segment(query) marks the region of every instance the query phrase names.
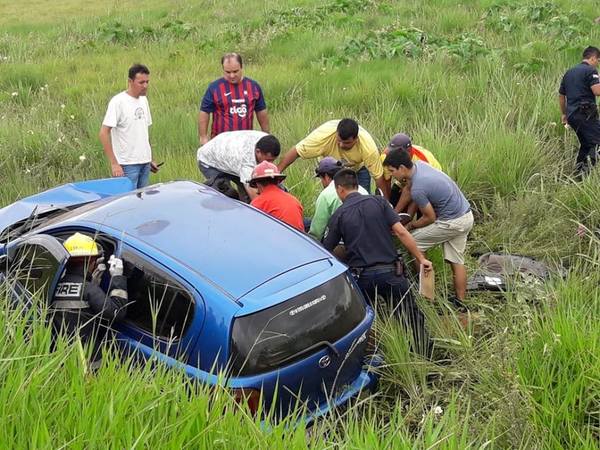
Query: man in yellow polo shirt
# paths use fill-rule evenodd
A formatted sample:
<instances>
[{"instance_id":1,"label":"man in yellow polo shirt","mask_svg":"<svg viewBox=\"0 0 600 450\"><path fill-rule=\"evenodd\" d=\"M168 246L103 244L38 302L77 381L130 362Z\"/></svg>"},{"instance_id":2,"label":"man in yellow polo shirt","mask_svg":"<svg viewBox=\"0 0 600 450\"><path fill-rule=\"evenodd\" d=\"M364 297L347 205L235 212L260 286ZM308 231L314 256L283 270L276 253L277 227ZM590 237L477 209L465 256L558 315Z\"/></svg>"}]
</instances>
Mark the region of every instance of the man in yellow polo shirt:
<instances>
[{"instance_id":1,"label":"man in yellow polo shirt","mask_svg":"<svg viewBox=\"0 0 600 450\"><path fill-rule=\"evenodd\" d=\"M422 161L427 163L436 169L442 171L442 166L431 152L423 147L412 144L410 137L404 133L396 133L390 140L387 146L380 155L382 163L390 151L399 150L404 150L409 152L412 161ZM397 213L407 212L412 215L417 209L411 201L410 190L406 183L392 177L391 172L388 167L384 167L384 172L383 176L388 190L387 195L391 204Z\"/></svg>"},{"instance_id":2,"label":"man in yellow polo shirt","mask_svg":"<svg viewBox=\"0 0 600 450\"><path fill-rule=\"evenodd\" d=\"M313 131L285 154L278 166L280 171L284 170L298 158L307 159L330 156L338 160L346 161L345 167L356 170L359 184L369 193L371 176L375 181L376 185L385 193L390 192L385 187L385 181L383 177L383 168L378 149L371 135L354 120L346 118L341 120L333 120L326 122Z\"/></svg>"}]
</instances>

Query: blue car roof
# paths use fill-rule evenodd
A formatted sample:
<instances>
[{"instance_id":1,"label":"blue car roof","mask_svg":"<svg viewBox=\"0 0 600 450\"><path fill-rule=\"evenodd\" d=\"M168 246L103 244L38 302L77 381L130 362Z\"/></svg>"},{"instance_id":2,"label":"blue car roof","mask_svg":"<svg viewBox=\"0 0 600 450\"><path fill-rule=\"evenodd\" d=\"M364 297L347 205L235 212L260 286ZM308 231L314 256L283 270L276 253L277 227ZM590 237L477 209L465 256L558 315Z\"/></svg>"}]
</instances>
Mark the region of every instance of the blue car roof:
<instances>
[{"instance_id":1,"label":"blue car roof","mask_svg":"<svg viewBox=\"0 0 600 450\"><path fill-rule=\"evenodd\" d=\"M292 269L320 260L327 259L332 256L308 237L246 204L230 199L210 188L190 181L178 181L151 186L143 190L99 201L97 208L89 205L68 214L66 222L87 222L114 229L114 234L135 245L136 239L154 247L156 251L170 256L219 286L232 297L237 299L269 280Z\"/></svg>"}]
</instances>

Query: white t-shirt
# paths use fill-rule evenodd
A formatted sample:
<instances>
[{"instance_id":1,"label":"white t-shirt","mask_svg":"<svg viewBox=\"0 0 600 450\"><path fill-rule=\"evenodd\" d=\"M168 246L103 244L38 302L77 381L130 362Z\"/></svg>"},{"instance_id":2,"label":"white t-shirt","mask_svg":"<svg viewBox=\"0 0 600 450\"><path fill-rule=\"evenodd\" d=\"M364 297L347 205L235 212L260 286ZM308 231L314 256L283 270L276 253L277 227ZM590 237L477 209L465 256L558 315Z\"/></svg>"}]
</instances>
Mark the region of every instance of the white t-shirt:
<instances>
[{"instance_id":1,"label":"white t-shirt","mask_svg":"<svg viewBox=\"0 0 600 450\"><path fill-rule=\"evenodd\" d=\"M135 99L124 91L113 97L110 101L102 124L111 128L111 140L114 154L119 164L138 164L147 163L152 160L148 129L152 122L148 101L145 95Z\"/></svg>"},{"instance_id":2,"label":"white t-shirt","mask_svg":"<svg viewBox=\"0 0 600 450\"><path fill-rule=\"evenodd\" d=\"M268 135L265 132L253 130L241 130L241 131L222 132L197 150L197 160L204 165L212 167L226 173L238 176L242 183L248 183L251 178L252 172L257 164L255 155L256 143L263 137Z\"/></svg>"}]
</instances>

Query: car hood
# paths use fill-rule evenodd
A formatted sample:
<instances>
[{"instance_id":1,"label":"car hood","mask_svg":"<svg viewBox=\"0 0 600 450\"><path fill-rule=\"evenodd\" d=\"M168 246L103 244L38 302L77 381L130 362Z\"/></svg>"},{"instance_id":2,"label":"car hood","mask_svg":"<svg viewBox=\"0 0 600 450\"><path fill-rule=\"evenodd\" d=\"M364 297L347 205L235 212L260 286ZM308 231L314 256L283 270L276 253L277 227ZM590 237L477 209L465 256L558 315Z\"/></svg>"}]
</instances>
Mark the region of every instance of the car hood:
<instances>
[{"instance_id":1,"label":"car hood","mask_svg":"<svg viewBox=\"0 0 600 450\"><path fill-rule=\"evenodd\" d=\"M9 238L7 232L10 227L17 226L29 218L49 216L54 212L80 205L118 194L124 193L133 190L133 185L128 178L111 178L71 183L66 184L20 200L12 204L0 209L0 234L4 239L0 238L0 241L5 241ZM11 238L17 237L19 233L15 233ZM37 220L37 225L42 224Z\"/></svg>"}]
</instances>

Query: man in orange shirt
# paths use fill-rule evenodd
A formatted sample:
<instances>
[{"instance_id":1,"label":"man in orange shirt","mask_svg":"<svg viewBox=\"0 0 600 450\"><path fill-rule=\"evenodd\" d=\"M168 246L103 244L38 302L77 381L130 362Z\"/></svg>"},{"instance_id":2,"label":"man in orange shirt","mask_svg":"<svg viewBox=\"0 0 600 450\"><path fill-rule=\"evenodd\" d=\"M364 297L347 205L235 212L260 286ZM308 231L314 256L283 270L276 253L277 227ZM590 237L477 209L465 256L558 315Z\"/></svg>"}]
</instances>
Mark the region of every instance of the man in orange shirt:
<instances>
[{"instance_id":1,"label":"man in orange shirt","mask_svg":"<svg viewBox=\"0 0 600 450\"><path fill-rule=\"evenodd\" d=\"M263 161L254 168L250 182L250 187L256 188L259 194L251 203L251 205L301 231L305 231L303 220L303 209L302 205L298 199L280 188L279 183L287 176L280 173L276 165L267 161Z\"/></svg>"}]
</instances>

